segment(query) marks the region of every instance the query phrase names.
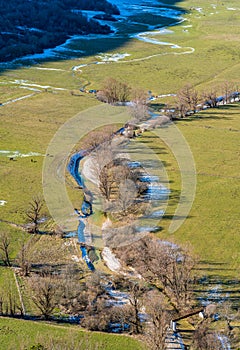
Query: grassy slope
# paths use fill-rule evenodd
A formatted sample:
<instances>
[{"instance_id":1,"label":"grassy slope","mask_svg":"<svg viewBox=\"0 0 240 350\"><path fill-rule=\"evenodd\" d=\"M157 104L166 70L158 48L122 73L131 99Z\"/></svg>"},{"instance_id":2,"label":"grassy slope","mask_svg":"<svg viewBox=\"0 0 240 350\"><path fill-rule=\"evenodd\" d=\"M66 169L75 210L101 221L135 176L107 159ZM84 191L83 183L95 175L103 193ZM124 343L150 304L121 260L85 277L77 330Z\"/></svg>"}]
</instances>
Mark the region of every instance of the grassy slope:
<instances>
[{"instance_id":1,"label":"grassy slope","mask_svg":"<svg viewBox=\"0 0 240 350\"><path fill-rule=\"evenodd\" d=\"M92 332L90 333L83 331L78 327L70 326L61 326L44 323L38 323L30 321L26 321L4 318L0 318L0 327L1 331L0 338L1 349L6 349L10 350L17 349L23 349L28 348L39 343L44 344L50 344L52 339L55 342L59 341L66 346L66 349L70 348L72 343L81 347L82 348L90 350L101 349L112 350L110 349L123 350L143 349L143 347L137 340L124 336L118 336L100 333L96 333Z\"/></svg>"},{"instance_id":2,"label":"grassy slope","mask_svg":"<svg viewBox=\"0 0 240 350\"><path fill-rule=\"evenodd\" d=\"M18 292L15 281L13 269L9 268L0 267L0 283L1 287L3 284L5 287L5 288L1 290L1 296L3 299L4 300L3 305L3 310L6 311L6 308L7 306L5 301L8 301L10 295L12 296L12 300L15 300L16 306L19 307L20 305L19 295Z\"/></svg>"},{"instance_id":3,"label":"grassy slope","mask_svg":"<svg viewBox=\"0 0 240 350\"><path fill-rule=\"evenodd\" d=\"M197 187L195 199L189 216L179 230L173 235L168 234L169 219L176 208L176 201L174 198L170 199L167 211L168 216L159 223L164 229L160 235L162 237L184 243L190 242L201 259L207 263L219 262L223 262L222 271L216 272L221 274L234 276L236 272L227 270L239 261L238 253L240 248L238 233L239 221L238 209L239 187L239 131L238 126L239 114L239 105L237 104L210 111L200 112L199 118L195 117L191 120L184 120L177 123L178 128L179 128L189 144L195 160L197 175ZM172 182L170 186L174 194L179 190L180 184L180 175L176 161L169 149L166 153L162 152L159 156L165 165L169 178ZM157 138L152 136L151 140L152 145L161 147L164 144ZM149 141L150 134L146 134L142 141Z\"/></svg>"}]
</instances>

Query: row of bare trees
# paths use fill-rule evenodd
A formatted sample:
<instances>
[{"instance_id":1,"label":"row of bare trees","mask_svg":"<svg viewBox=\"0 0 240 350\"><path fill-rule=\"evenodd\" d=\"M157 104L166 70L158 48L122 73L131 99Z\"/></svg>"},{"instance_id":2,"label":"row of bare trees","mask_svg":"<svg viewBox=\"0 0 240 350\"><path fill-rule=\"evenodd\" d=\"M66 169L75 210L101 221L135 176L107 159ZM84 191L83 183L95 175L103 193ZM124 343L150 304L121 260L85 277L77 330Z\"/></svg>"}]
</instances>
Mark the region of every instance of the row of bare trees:
<instances>
[{"instance_id":1,"label":"row of bare trees","mask_svg":"<svg viewBox=\"0 0 240 350\"><path fill-rule=\"evenodd\" d=\"M164 350L168 348L166 340L172 334L169 330L170 321L183 315L191 314L192 310L198 308L198 304L193 291L200 276L196 276L196 270L197 259L193 254L190 247L180 248L179 246L155 239L149 237L145 237L139 241L123 248L116 249L116 253L122 262L132 267L141 275L143 280L150 286L150 291L145 292L143 303L148 318L143 330L150 349L156 350L160 349ZM236 336L231 322L240 316L234 312L232 305L229 300L219 304L212 304L207 307L204 312L204 319L201 321L195 321L195 329L192 336L192 343L189 349L196 350L218 350L222 348L221 339L228 339L228 342L236 342ZM213 324L216 313L225 324L224 330L218 331L214 330ZM141 313L141 309L137 312Z\"/></svg>"},{"instance_id":2,"label":"row of bare trees","mask_svg":"<svg viewBox=\"0 0 240 350\"><path fill-rule=\"evenodd\" d=\"M7 315L14 316L18 314L22 315L23 314L23 310L19 301L18 294L17 296L15 283L13 280L7 279L5 282L4 289L0 289L0 315Z\"/></svg>"},{"instance_id":3,"label":"row of bare trees","mask_svg":"<svg viewBox=\"0 0 240 350\"><path fill-rule=\"evenodd\" d=\"M190 115L195 113L200 110L207 107L214 108L218 107L220 103L221 104L225 104L229 103L239 97L238 87L234 83L225 81L220 88L212 88L201 93L195 89L192 85L186 84L183 88L179 90L176 96L175 104L172 106L167 106L166 110L168 111L172 118L177 117L183 118ZM222 97L218 95L219 91L223 92L222 93Z\"/></svg>"},{"instance_id":4,"label":"row of bare trees","mask_svg":"<svg viewBox=\"0 0 240 350\"><path fill-rule=\"evenodd\" d=\"M192 255L188 249L182 249L174 245L167 245L158 240L147 237L132 245L123 249L118 249L119 257L121 257L127 265L134 267L146 280L155 285L160 292L165 296L172 306L175 312L179 313L193 306L192 292L192 287L194 280L194 271L196 264L196 260Z\"/></svg>"},{"instance_id":5,"label":"row of bare trees","mask_svg":"<svg viewBox=\"0 0 240 350\"><path fill-rule=\"evenodd\" d=\"M139 169L130 168L128 165L128 159L124 158L124 155L120 152L114 143L106 142L105 143L96 148L92 153L92 165L91 169L93 175L96 180L99 194L103 201L103 208L105 212L110 210L123 216L127 219L131 215L138 211L140 207L140 196L146 189L146 184L140 181L141 173Z\"/></svg>"},{"instance_id":6,"label":"row of bare trees","mask_svg":"<svg viewBox=\"0 0 240 350\"><path fill-rule=\"evenodd\" d=\"M205 107L215 108L219 106L219 104L227 104L239 97L238 86L230 81L226 81L219 87L214 87L201 93L190 84L186 84L183 88L179 90L176 96L175 104L171 106L166 106L166 111L172 118L177 117L183 118L197 112ZM138 88L134 89L130 88L125 82L112 78L107 78L103 83L102 89L97 93L97 97L100 101L112 104L116 104L118 102L124 102L131 101L129 111L134 121L140 121L145 119L148 115L148 106L147 108L148 94L143 90ZM222 96L218 96L220 92Z\"/></svg>"}]
</instances>

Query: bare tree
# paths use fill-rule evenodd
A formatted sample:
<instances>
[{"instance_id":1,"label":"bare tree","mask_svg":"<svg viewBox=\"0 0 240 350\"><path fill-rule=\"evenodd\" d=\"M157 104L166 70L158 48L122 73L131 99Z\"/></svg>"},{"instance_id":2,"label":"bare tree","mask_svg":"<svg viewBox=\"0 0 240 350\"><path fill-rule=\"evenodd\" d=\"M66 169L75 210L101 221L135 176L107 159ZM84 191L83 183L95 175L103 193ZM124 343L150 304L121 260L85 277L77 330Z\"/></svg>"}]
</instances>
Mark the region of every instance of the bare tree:
<instances>
[{"instance_id":1,"label":"bare tree","mask_svg":"<svg viewBox=\"0 0 240 350\"><path fill-rule=\"evenodd\" d=\"M119 276L114 280L113 285L119 289L124 289L126 293L126 298L128 299L128 303L121 305L121 307L117 306L112 308L111 313L113 317L113 321L117 322L123 325L126 324L130 326L129 332L135 334L143 334L144 325L142 316L144 311L144 296L147 290L147 286L142 283L134 280L130 280L123 276L119 277Z\"/></svg>"},{"instance_id":2,"label":"bare tree","mask_svg":"<svg viewBox=\"0 0 240 350\"><path fill-rule=\"evenodd\" d=\"M141 313L143 306L143 298L145 291L146 293L146 287L141 284L134 281L129 281L128 284L128 295L129 305L124 307L125 318L125 322L129 324L131 328L131 332L135 334L141 334L143 331L143 325L141 319Z\"/></svg>"},{"instance_id":3,"label":"bare tree","mask_svg":"<svg viewBox=\"0 0 240 350\"><path fill-rule=\"evenodd\" d=\"M30 246L30 242L26 242L22 241L21 244L20 250L17 257L17 262L21 270L21 274L26 277L27 276L29 276L31 268L31 259Z\"/></svg>"},{"instance_id":4,"label":"bare tree","mask_svg":"<svg viewBox=\"0 0 240 350\"><path fill-rule=\"evenodd\" d=\"M191 111L192 109L194 113L196 113L198 109L198 106L199 104L202 105L202 100L198 92L196 91L198 90L192 89L191 96Z\"/></svg>"},{"instance_id":5,"label":"bare tree","mask_svg":"<svg viewBox=\"0 0 240 350\"><path fill-rule=\"evenodd\" d=\"M129 112L134 121L138 122L144 120L148 117L149 114L147 105L142 103L135 103L133 102L131 106L129 108Z\"/></svg>"},{"instance_id":6,"label":"bare tree","mask_svg":"<svg viewBox=\"0 0 240 350\"><path fill-rule=\"evenodd\" d=\"M217 96L217 92L215 88L212 88L212 89L203 93L203 98L205 101L205 105L206 103L209 107L214 108L218 107L219 101L218 103Z\"/></svg>"},{"instance_id":7,"label":"bare tree","mask_svg":"<svg viewBox=\"0 0 240 350\"><path fill-rule=\"evenodd\" d=\"M130 90L129 86L127 84L117 80L113 78L108 78L103 82L103 87L100 93L98 93L98 97L102 100L107 102L108 103L113 104L120 101L122 102L126 102L129 98Z\"/></svg>"},{"instance_id":8,"label":"bare tree","mask_svg":"<svg viewBox=\"0 0 240 350\"><path fill-rule=\"evenodd\" d=\"M34 303L41 313L46 320L50 318L56 306L58 305L59 301L60 284L58 283L57 279L50 276L43 277L37 276L33 276L30 281L30 285L32 290L32 299Z\"/></svg>"},{"instance_id":9,"label":"bare tree","mask_svg":"<svg viewBox=\"0 0 240 350\"><path fill-rule=\"evenodd\" d=\"M147 102L148 97L148 93L144 90L140 88L134 88L133 90L132 88L131 94L132 98L131 99L133 102L137 104L138 103L146 104Z\"/></svg>"},{"instance_id":10,"label":"bare tree","mask_svg":"<svg viewBox=\"0 0 240 350\"><path fill-rule=\"evenodd\" d=\"M183 101L179 99L177 100L176 101L176 107L175 109L177 110L178 114L181 118L184 118L187 114L188 111L187 104Z\"/></svg>"},{"instance_id":11,"label":"bare tree","mask_svg":"<svg viewBox=\"0 0 240 350\"><path fill-rule=\"evenodd\" d=\"M59 304L60 309L65 313L69 314L78 314L86 309L88 302L88 291L85 284L79 282L79 277L80 275L80 280L87 277L83 275L83 271L75 264L71 264L66 266L65 270L62 271L61 275L61 279L59 283L61 283L61 294Z\"/></svg>"},{"instance_id":12,"label":"bare tree","mask_svg":"<svg viewBox=\"0 0 240 350\"><path fill-rule=\"evenodd\" d=\"M210 330L209 321L206 320L201 322L195 330L193 334L193 341L191 347L192 350L218 350L222 348L221 342L216 332Z\"/></svg>"},{"instance_id":13,"label":"bare tree","mask_svg":"<svg viewBox=\"0 0 240 350\"><path fill-rule=\"evenodd\" d=\"M131 265L149 281L157 285L159 289L168 299L176 311L178 312L187 308L193 300L191 297L192 284L194 278L193 273L196 262L187 249L181 249L175 245L165 245L158 241L150 238L145 238L130 246L124 248L124 251L121 251L121 258L125 260L126 263Z\"/></svg>"},{"instance_id":14,"label":"bare tree","mask_svg":"<svg viewBox=\"0 0 240 350\"><path fill-rule=\"evenodd\" d=\"M35 196L29 204L29 207L26 213L27 218L28 218L33 225L32 233L37 233L38 231L39 221L41 214L41 213L43 206L43 201L39 196Z\"/></svg>"},{"instance_id":15,"label":"bare tree","mask_svg":"<svg viewBox=\"0 0 240 350\"><path fill-rule=\"evenodd\" d=\"M99 189L104 198L108 201L110 200L111 195L114 181L113 176L111 172L111 170L108 166L104 166L99 174Z\"/></svg>"},{"instance_id":16,"label":"bare tree","mask_svg":"<svg viewBox=\"0 0 240 350\"><path fill-rule=\"evenodd\" d=\"M87 278L86 285L88 291L89 305L94 305L95 302L101 297L105 294L104 281L104 276L102 276L102 274L98 272L95 272Z\"/></svg>"},{"instance_id":17,"label":"bare tree","mask_svg":"<svg viewBox=\"0 0 240 350\"><path fill-rule=\"evenodd\" d=\"M130 115L131 115L134 120L140 121L146 119L149 113L148 111L147 102L148 95L144 90L140 89L133 89L132 92L132 101L131 99L132 104L129 108Z\"/></svg>"},{"instance_id":18,"label":"bare tree","mask_svg":"<svg viewBox=\"0 0 240 350\"><path fill-rule=\"evenodd\" d=\"M143 291L139 285L135 283L131 285L129 301L132 308L133 314L131 319L130 317L130 322L132 326L133 330L133 334L134 333L138 334L142 332L142 326L140 317L140 313L142 305L141 296L142 298Z\"/></svg>"},{"instance_id":19,"label":"bare tree","mask_svg":"<svg viewBox=\"0 0 240 350\"><path fill-rule=\"evenodd\" d=\"M104 199L108 200L109 202L110 198L112 192L114 180L113 178L113 174L111 169L111 165L113 161L114 157L114 154L110 144L109 143L105 143L99 147L93 154L93 164L92 169L98 183L98 187L100 192Z\"/></svg>"},{"instance_id":20,"label":"bare tree","mask_svg":"<svg viewBox=\"0 0 240 350\"><path fill-rule=\"evenodd\" d=\"M185 117L188 113L195 113L197 109L197 105L199 104L200 100L198 92L194 89L192 85L188 84L187 83L178 93L176 102L177 108L181 117Z\"/></svg>"},{"instance_id":21,"label":"bare tree","mask_svg":"<svg viewBox=\"0 0 240 350\"><path fill-rule=\"evenodd\" d=\"M11 266L10 255L10 247L11 243L10 239L6 233L2 233L0 236L0 255L1 259L3 262L5 266Z\"/></svg>"},{"instance_id":22,"label":"bare tree","mask_svg":"<svg viewBox=\"0 0 240 350\"><path fill-rule=\"evenodd\" d=\"M145 337L148 344L151 350L162 350L166 349L166 339L170 323L171 315L170 311L168 310L169 306L166 302L163 296L155 291L151 291L147 296L145 300L146 310L148 317L148 322L146 326L145 333Z\"/></svg>"},{"instance_id":23,"label":"bare tree","mask_svg":"<svg viewBox=\"0 0 240 350\"><path fill-rule=\"evenodd\" d=\"M232 322L236 317L233 312L232 306L229 300L226 300L225 302L220 305L219 304L218 310L219 308L219 312L222 317L226 322L226 326L227 324L226 330L228 337L230 337L232 332L233 328L231 324Z\"/></svg>"},{"instance_id":24,"label":"bare tree","mask_svg":"<svg viewBox=\"0 0 240 350\"><path fill-rule=\"evenodd\" d=\"M88 300L88 304L85 310L84 317L82 324L85 327L91 330L95 330L107 331L110 320L110 316L109 312L110 306L107 302L107 298L106 291L105 287L106 281L105 282L106 277L100 273L96 272L88 277L86 283L86 288Z\"/></svg>"},{"instance_id":25,"label":"bare tree","mask_svg":"<svg viewBox=\"0 0 240 350\"><path fill-rule=\"evenodd\" d=\"M222 86L223 96L223 100L225 104L229 103L231 99L231 94L234 90L234 86L232 82L227 81L225 82L224 82Z\"/></svg>"},{"instance_id":26,"label":"bare tree","mask_svg":"<svg viewBox=\"0 0 240 350\"><path fill-rule=\"evenodd\" d=\"M132 180L127 178L123 179L124 181L121 182L119 186L119 190L118 201L120 208L121 211L123 211L123 215L127 215L127 211L130 214L133 210L133 205L135 202L138 194L137 189L135 184Z\"/></svg>"},{"instance_id":27,"label":"bare tree","mask_svg":"<svg viewBox=\"0 0 240 350\"><path fill-rule=\"evenodd\" d=\"M105 126L99 130L95 130L91 132L87 135L86 140L84 138L84 144L86 148L89 148L93 150L103 143L109 143L113 136L115 131L116 131L116 126L112 125L107 125Z\"/></svg>"}]
</instances>

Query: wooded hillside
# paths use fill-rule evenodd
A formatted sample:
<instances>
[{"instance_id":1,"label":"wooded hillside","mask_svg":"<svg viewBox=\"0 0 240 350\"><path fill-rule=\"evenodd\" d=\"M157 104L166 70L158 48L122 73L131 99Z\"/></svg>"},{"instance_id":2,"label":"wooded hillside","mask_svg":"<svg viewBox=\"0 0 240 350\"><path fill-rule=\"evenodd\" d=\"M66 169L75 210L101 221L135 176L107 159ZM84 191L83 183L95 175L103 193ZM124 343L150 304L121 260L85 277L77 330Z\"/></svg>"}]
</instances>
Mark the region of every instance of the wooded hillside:
<instances>
[{"instance_id":1,"label":"wooded hillside","mask_svg":"<svg viewBox=\"0 0 240 350\"><path fill-rule=\"evenodd\" d=\"M117 7L109 3L105 0L54 0L50 1L42 0L26 0L20 1L14 0L7 2L0 0L1 11L0 18L0 61L8 61L24 55L42 52L46 48L54 47L64 42L69 36L77 34L100 33L106 34L111 32L110 27L106 25L100 25L98 21L91 19L90 20L80 12L75 10L92 10L103 11L110 15L115 14L119 14Z\"/></svg>"}]
</instances>

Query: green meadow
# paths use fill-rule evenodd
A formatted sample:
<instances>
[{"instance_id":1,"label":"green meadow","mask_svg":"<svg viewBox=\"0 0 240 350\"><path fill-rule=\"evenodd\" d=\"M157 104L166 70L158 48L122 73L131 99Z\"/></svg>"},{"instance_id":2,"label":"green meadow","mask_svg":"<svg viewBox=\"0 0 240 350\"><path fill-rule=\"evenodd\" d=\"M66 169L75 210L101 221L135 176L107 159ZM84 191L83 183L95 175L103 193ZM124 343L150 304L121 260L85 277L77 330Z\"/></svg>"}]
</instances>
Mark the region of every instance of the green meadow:
<instances>
[{"instance_id":1,"label":"green meadow","mask_svg":"<svg viewBox=\"0 0 240 350\"><path fill-rule=\"evenodd\" d=\"M133 87L140 87L146 90L151 90L155 95L175 93L186 83L191 83L201 92L215 87L219 94L223 94L222 84L227 81L239 85L240 27L240 13L238 0L222 1L215 1L215 6L204 0L178 1L176 5L187 11L183 15L185 21L169 28L173 32L151 37L177 45L179 48L148 43L135 39L125 40L110 38L101 42L101 51L111 54L126 53L130 55L117 62L95 65L90 63L102 60L96 54L96 41L91 40L71 43L73 49L77 47L85 50L89 53L78 59L43 62L32 66L2 70L0 77L0 119L0 150L11 151L18 151L24 154L35 152L40 154L26 157L17 157L11 161L5 153L0 153L0 200L6 200L6 204L0 207L0 230L7 233L11 238L11 259L16 258L22 238L29 239L30 235L6 222L21 224L26 223L26 211L33 196L42 193L42 171L44 158L49 144L59 128L68 120L83 111L100 104L93 95L80 92L81 87L87 85L88 89L100 89L105 78L110 77L121 79ZM181 182L181 176L176 159L172 153L154 133L146 132L140 139L156 151L164 165L170 181L171 194L164 218L160 222L161 230L157 236L181 244L190 244L201 262L199 267L200 271L217 279L239 279L240 252L239 225L239 176L240 172L239 157L239 129L240 107L239 103L204 111L180 121L176 124L189 145L195 161L197 181L196 195L189 216L175 234L169 234L168 228L177 205ZM22 344L29 347L41 341L45 337L68 338L81 339L83 346L90 344L88 349L95 349L98 342L101 349L141 349L141 344L127 337L83 332L76 327L66 327L0 318L1 337L0 344L4 344L3 349L21 349ZM3 287L6 278L12 281L12 271L1 267L0 272L0 286ZM98 115L89 117L86 114L80 129L91 123L92 130L98 122ZM162 103L172 101L167 98L160 98L152 103L152 107L157 111ZM77 204L79 194L68 189L70 198ZM31 94L34 96L4 105L8 101ZM83 64L88 65L75 71L71 68ZM52 238L49 243L53 248L56 243ZM42 241L42 248L46 245L46 237ZM48 208L44 207L44 213L48 215ZM112 121L108 115L106 123ZM144 25L140 30L146 31ZM195 8L202 8L201 12ZM39 91L29 90L33 88Z\"/></svg>"},{"instance_id":2,"label":"green meadow","mask_svg":"<svg viewBox=\"0 0 240 350\"><path fill-rule=\"evenodd\" d=\"M127 349L132 350L137 349L142 350L146 348L136 339L125 336L119 336L103 333L89 332L79 329L79 327L71 326L54 325L49 323L17 320L15 319L4 318L0 317L0 327L1 331L0 336L1 349L6 349L10 350L19 349L31 349L34 345L43 344L43 343L61 349L69 349L73 346L79 345L81 349L96 350L101 349L112 350L110 349L123 350Z\"/></svg>"},{"instance_id":3,"label":"green meadow","mask_svg":"<svg viewBox=\"0 0 240 350\"><path fill-rule=\"evenodd\" d=\"M165 153L160 151L164 145L162 141L150 132L144 136L141 141L146 141L149 147L160 147L159 156L163 163L169 176L170 188L172 189L165 217L159 222L163 229L159 236L184 244L190 242L199 258L206 264L222 263L221 269L212 272L226 276L238 277L233 267L240 264L239 255L240 246L238 229L240 224L238 211L239 193L239 175L240 171L239 158L239 104L233 104L213 110L204 111L191 118L177 122L177 126L187 141L193 154L196 168L197 184L195 198L189 215L182 226L173 234L168 233L169 222L176 208L178 201L178 193L180 186L181 176L177 162L170 150L165 146Z\"/></svg>"}]
</instances>

